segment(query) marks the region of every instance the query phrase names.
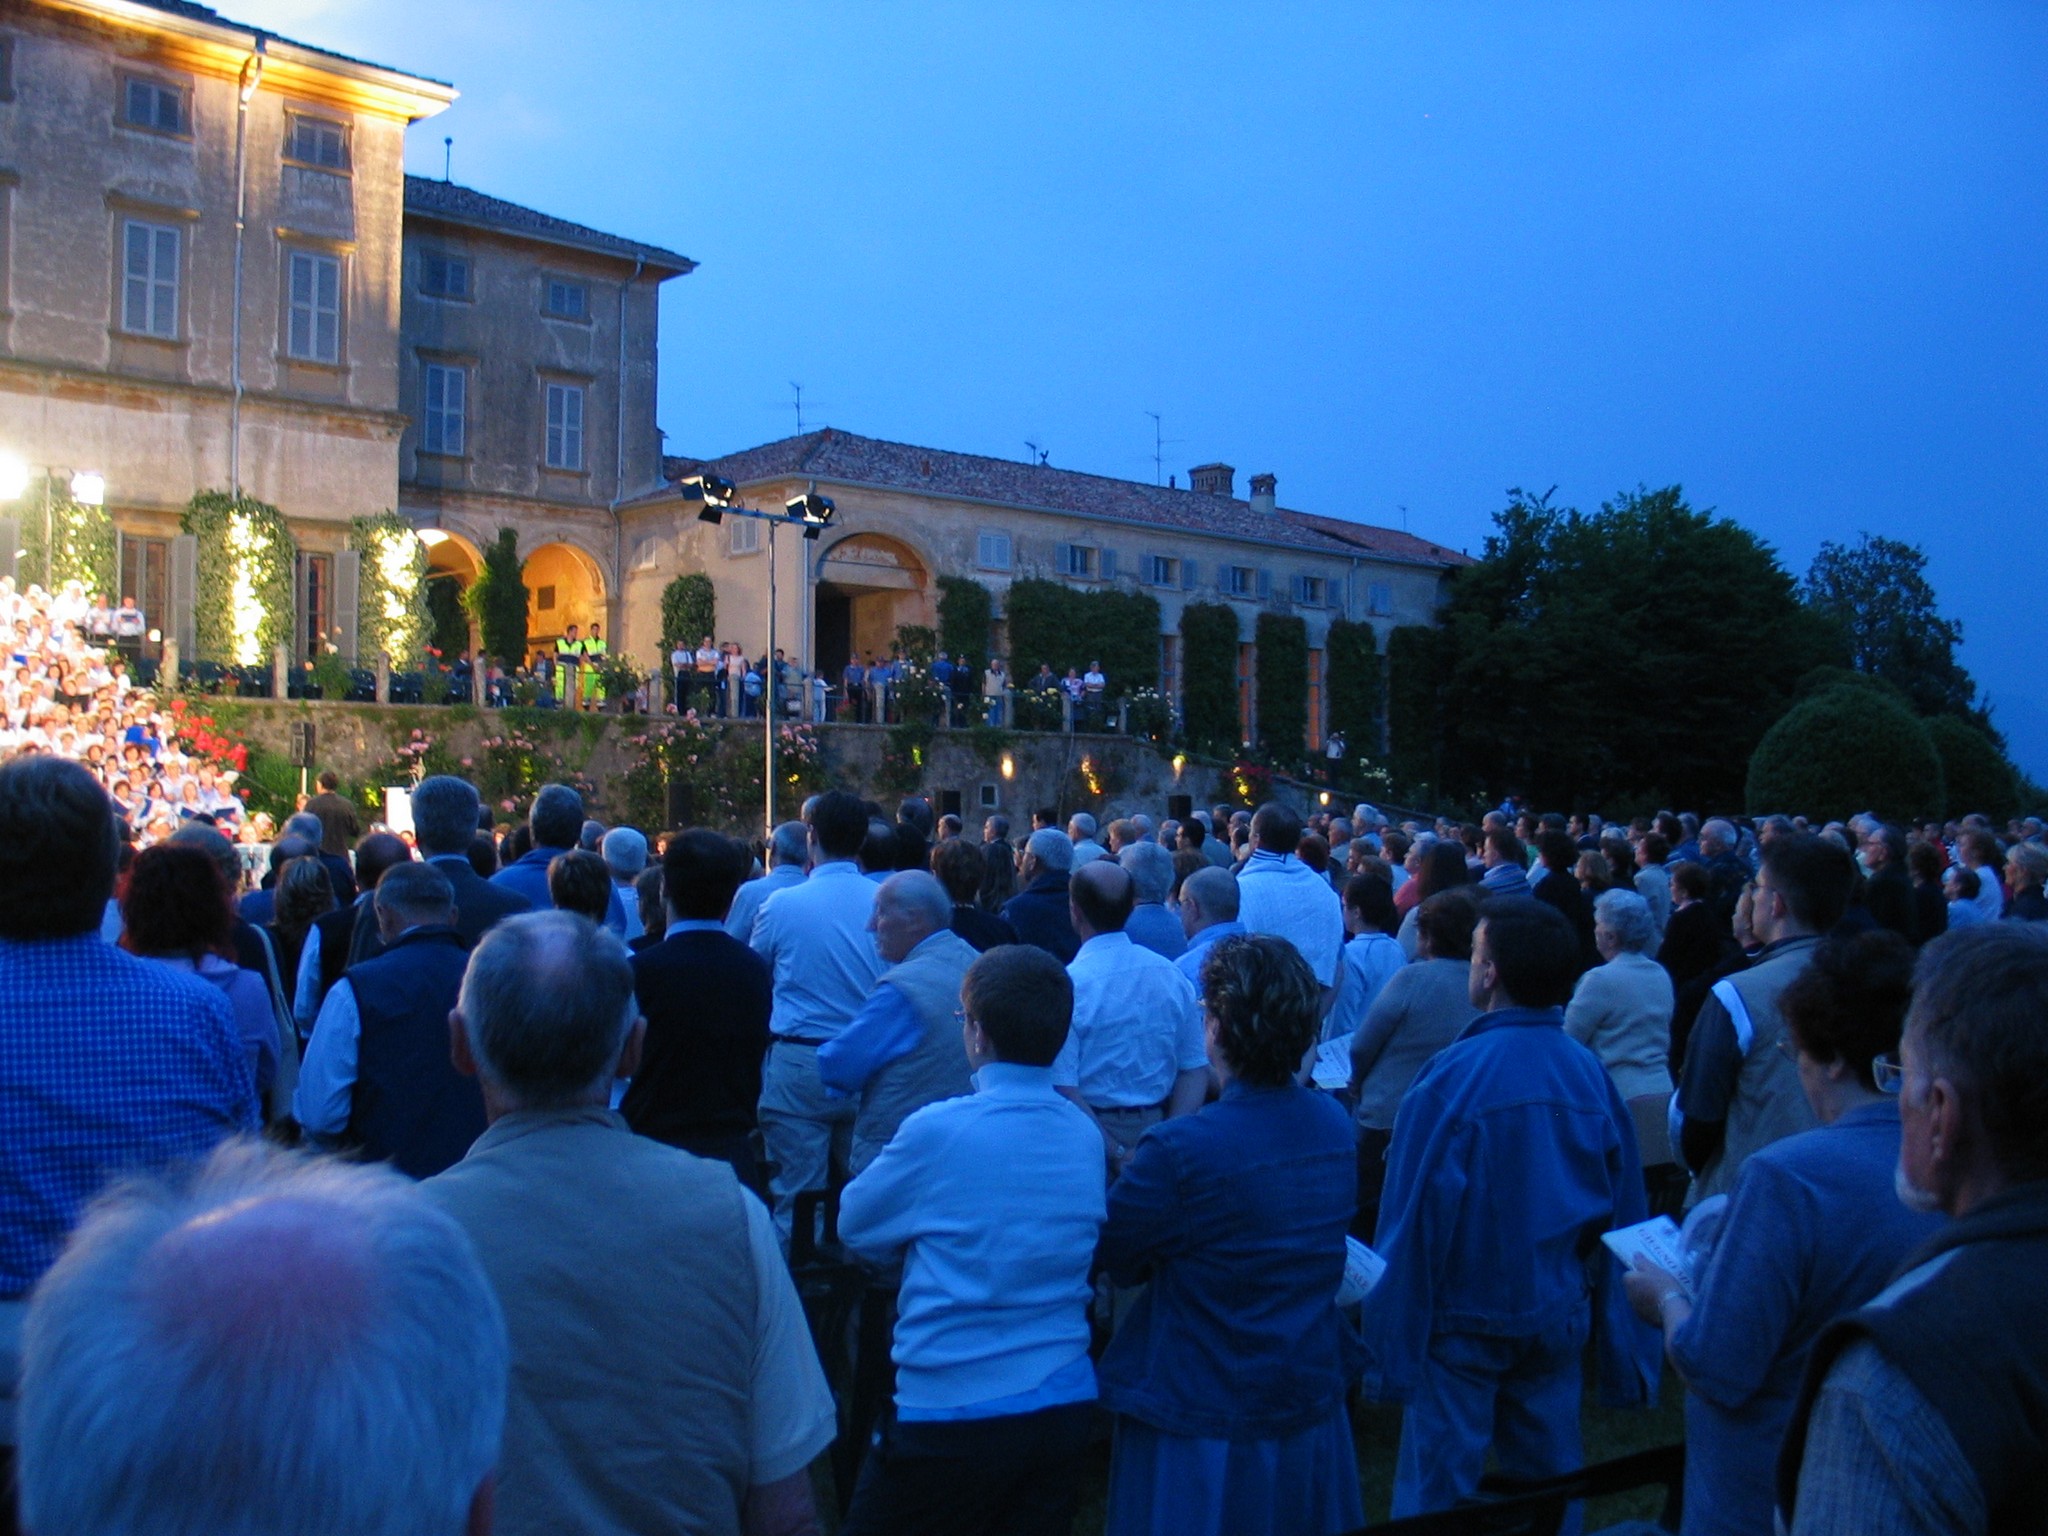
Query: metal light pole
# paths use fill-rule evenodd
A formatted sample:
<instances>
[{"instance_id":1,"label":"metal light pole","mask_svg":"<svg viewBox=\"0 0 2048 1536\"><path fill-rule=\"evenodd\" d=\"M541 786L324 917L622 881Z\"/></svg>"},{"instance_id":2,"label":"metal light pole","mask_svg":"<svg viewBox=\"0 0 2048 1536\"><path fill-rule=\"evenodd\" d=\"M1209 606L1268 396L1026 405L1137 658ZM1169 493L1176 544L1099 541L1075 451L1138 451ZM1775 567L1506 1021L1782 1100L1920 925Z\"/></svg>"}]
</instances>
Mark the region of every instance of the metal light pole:
<instances>
[{"instance_id":1,"label":"metal light pole","mask_svg":"<svg viewBox=\"0 0 2048 1536\"><path fill-rule=\"evenodd\" d=\"M775 789L777 726L776 713L777 709L775 661L777 608L776 535L777 521L772 517L767 520L768 601L767 654L764 660L764 700L765 704L764 755L765 761L764 784L764 838L772 841L775 825Z\"/></svg>"}]
</instances>

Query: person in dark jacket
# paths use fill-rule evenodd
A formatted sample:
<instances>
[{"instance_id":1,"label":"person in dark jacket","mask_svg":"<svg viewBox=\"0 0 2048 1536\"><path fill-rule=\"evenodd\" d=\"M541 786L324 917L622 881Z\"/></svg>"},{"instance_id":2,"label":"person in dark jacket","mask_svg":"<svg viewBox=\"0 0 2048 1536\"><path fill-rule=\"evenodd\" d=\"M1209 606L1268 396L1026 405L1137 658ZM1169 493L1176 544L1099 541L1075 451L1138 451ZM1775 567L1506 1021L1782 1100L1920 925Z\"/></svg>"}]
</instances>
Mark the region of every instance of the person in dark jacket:
<instances>
[{"instance_id":1,"label":"person in dark jacket","mask_svg":"<svg viewBox=\"0 0 2048 1536\"><path fill-rule=\"evenodd\" d=\"M894 831L896 846L894 870L929 870L934 820L932 804L921 796L911 796L900 803Z\"/></svg>"},{"instance_id":2,"label":"person in dark jacket","mask_svg":"<svg viewBox=\"0 0 2048 1536\"><path fill-rule=\"evenodd\" d=\"M533 909L526 895L497 885L477 873L470 855L477 832L480 802L476 789L465 780L445 774L425 778L412 793L412 812L419 856L439 870L450 883L455 909L454 924L466 947L473 947L486 931L504 918Z\"/></svg>"},{"instance_id":3,"label":"person in dark jacket","mask_svg":"<svg viewBox=\"0 0 2048 1536\"><path fill-rule=\"evenodd\" d=\"M1065 833L1051 827L1035 831L1028 840L1020 874L1024 887L1003 906L1001 917L1016 933L1020 941L1041 947L1065 964L1071 962L1081 945L1069 916L1069 885L1074 849Z\"/></svg>"},{"instance_id":4,"label":"person in dark jacket","mask_svg":"<svg viewBox=\"0 0 2048 1536\"><path fill-rule=\"evenodd\" d=\"M1922 944L1928 942L1947 931L1948 923L1947 899L1943 890L1944 854L1938 842L1920 841L1909 845L1906 862L1912 882L1916 920Z\"/></svg>"},{"instance_id":5,"label":"person in dark jacket","mask_svg":"<svg viewBox=\"0 0 2048 1536\"><path fill-rule=\"evenodd\" d=\"M1673 865L1671 876L1672 911L1657 958L1672 978L1675 991L1722 963L1730 940L1729 929L1707 898L1709 883L1705 868L1695 863Z\"/></svg>"},{"instance_id":6,"label":"person in dark jacket","mask_svg":"<svg viewBox=\"0 0 2048 1536\"><path fill-rule=\"evenodd\" d=\"M1922 941L1916 901L1906 865L1907 851L1905 835L1894 827L1872 823L1857 855L1865 875L1863 903L1875 927L1894 932L1913 945Z\"/></svg>"},{"instance_id":7,"label":"person in dark jacket","mask_svg":"<svg viewBox=\"0 0 2048 1536\"><path fill-rule=\"evenodd\" d=\"M1579 971L1583 972L1600 963L1601 958L1595 944L1592 900L1574 874L1580 851L1568 832L1552 829L1539 833L1538 848L1545 874L1529 891L1535 899L1553 907L1570 923L1579 947Z\"/></svg>"},{"instance_id":8,"label":"person in dark jacket","mask_svg":"<svg viewBox=\"0 0 2048 1536\"><path fill-rule=\"evenodd\" d=\"M351 966L325 999L310 1038L293 1103L294 1115L318 1144L357 1149L366 1160L385 1160L414 1179L427 1178L458 1162L487 1125L477 1081L456 1071L450 1056L449 1017L454 1010L469 952L456 931L450 882L437 866L406 861L384 872L372 897L385 948L376 958Z\"/></svg>"},{"instance_id":9,"label":"person in dark jacket","mask_svg":"<svg viewBox=\"0 0 2048 1536\"><path fill-rule=\"evenodd\" d=\"M670 838L662 863L666 926L658 942L631 957L638 1005L647 1022L642 1059L620 1108L633 1131L700 1156L729 1162L743 1184L759 1193L763 1185L752 1148L772 1006L772 974L765 960L724 931L724 919L752 861L742 844L706 829L692 828Z\"/></svg>"},{"instance_id":10,"label":"person in dark jacket","mask_svg":"<svg viewBox=\"0 0 2048 1536\"><path fill-rule=\"evenodd\" d=\"M390 833L372 833L364 838L356 853L360 894L315 921L302 952L301 970L308 962L317 968L312 990L294 987L295 1011L305 1027L348 966L373 957L383 949L372 899L375 888L387 870L411 861L412 851L401 839Z\"/></svg>"},{"instance_id":11,"label":"person in dark jacket","mask_svg":"<svg viewBox=\"0 0 2048 1536\"><path fill-rule=\"evenodd\" d=\"M1002 918L982 910L976 901L984 879L986 862L983 849L959 837L938 844L932 851L932 871L945 887L953 904L951 930L979 952L1019 941L1015 930Z\"/></svg>"},{"instance_id":12,"label":"person in dark jacket","mask_svg":"<svg viewBox=\"0 0 2048 1536\"><path fill-rule=\"evenodd\" d=\"M1897 1092L1902 1131L1895 1186L1909 1208L1941 1211L1951 1219L1870 1304L1834 1321L1815 1341L1778 1461L1779 1527L1799 1536L1855 1530L1910 1536L2039 1530L2048 1499L2048 1332L2040 1322L2048 1293L2048 931L2026 923L1982 923L1959 929L1925 946L1897 1060L1877 1060L1878 1086Z\"/></svg>"}]
</instances>

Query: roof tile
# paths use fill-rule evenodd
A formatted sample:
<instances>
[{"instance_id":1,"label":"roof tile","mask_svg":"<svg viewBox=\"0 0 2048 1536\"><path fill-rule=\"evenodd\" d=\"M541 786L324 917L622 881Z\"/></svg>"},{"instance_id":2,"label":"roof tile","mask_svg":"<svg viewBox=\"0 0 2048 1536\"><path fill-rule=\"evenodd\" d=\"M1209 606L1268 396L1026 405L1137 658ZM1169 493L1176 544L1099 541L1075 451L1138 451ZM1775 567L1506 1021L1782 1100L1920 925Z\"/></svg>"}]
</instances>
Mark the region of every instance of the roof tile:
<instances>
[{"instance_id":1,"label":"roof tile","mask_svg":"<svg viewBox=\"0 0 2048 1536\"><path fill-rule=\"evenodd\" d=\"M675 252L603 232L447 182L408 174L405 179L405 211L493 228L551 243L644 260L648 265L681 274L691 272L698 263Z\"/></svg>"}]
</instances>

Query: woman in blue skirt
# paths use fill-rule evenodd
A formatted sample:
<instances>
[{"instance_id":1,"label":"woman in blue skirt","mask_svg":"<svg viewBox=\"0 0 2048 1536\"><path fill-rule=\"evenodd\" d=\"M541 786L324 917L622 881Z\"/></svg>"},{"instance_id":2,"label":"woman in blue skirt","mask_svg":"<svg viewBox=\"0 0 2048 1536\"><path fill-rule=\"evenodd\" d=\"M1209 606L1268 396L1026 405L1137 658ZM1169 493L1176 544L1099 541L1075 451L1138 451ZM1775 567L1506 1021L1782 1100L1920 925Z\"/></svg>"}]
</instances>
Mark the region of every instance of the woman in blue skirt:
<instances>
[{"instance_id":1,"label":"woman in blue skirt","mask_svg":"<svg viewBox=\"0 0 2048 1536\"><path fill-rule=\"evenodd\" d=\"M1149 1129L1111 1190L1099 1256L1116 1285L1148 1284L1101 1361L1102 1400L1116 1414L1107 1536L1330 1536L1364 1524L1345 1395L1361 1360L1356 1338L1335 1307L1357 1193L1355 1148L1348 1117L1334 1098L1297 1084L1297 1073L1318 1032L1318 987L1306 963L1287 940L1245 935L1217 943L1201 968L1209 1059L1224 1087L1217 1103Z\"/></svg>"}]
</instances>

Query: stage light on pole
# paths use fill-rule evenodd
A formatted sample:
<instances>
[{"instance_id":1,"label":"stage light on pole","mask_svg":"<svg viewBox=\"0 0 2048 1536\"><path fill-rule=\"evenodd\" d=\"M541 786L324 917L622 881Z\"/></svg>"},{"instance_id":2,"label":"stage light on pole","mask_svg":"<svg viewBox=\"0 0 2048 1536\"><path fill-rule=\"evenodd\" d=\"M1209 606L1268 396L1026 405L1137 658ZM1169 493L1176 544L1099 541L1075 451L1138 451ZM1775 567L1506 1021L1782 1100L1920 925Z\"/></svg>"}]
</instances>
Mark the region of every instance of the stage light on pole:
<instances>
[{"instance_id":1,"label":"stage light on pole","mask_svg":"<svg viewBox=\"0 0 2048 1536\"><path fill-rule=\"evenodd\" d=\"M678 486L684 500L702 502L699 520L716 525L721 523L724 510L735 505L736 489L732 481L721 476L700 474L685 478Z\"/></svg>"},{"instance_id":2,"label":"stage light on pole","mask_svg":"<svg viewBox=\"0 0 2048 1536\"><path fill-rule=\"evenodd\" d=\"M815 541L826 526L830 525L836 512L836 504L831 498L818 494L814 484L802 495L790 498L785 502L785 513L790 520L801 523L804 538Z\"/></svg>"}]
</instances>

